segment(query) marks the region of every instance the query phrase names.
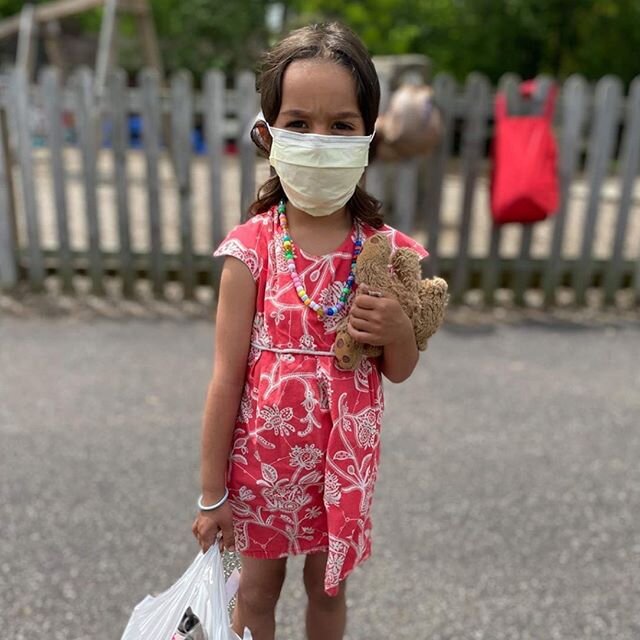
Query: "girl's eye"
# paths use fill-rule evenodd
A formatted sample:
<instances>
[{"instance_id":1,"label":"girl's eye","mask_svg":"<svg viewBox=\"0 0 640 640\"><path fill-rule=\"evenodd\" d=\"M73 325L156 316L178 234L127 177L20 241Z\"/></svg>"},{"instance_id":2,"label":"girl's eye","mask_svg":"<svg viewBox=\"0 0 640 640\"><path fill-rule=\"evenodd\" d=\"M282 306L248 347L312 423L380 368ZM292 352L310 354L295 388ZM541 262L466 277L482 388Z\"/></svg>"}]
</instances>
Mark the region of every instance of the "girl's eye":
<instances>
[{"instance_id":1,"label":"girl's eye","mask_svg":"<svg viewBox=\"0 0 640 640\"><path fill-rule=\"evenodd\" d=\"M286 128L289 128L298 129L306 127L306 125L303 121L297 120L299 121L292 121L288 123L287 122Z\"/></svg>"}]
</instances>

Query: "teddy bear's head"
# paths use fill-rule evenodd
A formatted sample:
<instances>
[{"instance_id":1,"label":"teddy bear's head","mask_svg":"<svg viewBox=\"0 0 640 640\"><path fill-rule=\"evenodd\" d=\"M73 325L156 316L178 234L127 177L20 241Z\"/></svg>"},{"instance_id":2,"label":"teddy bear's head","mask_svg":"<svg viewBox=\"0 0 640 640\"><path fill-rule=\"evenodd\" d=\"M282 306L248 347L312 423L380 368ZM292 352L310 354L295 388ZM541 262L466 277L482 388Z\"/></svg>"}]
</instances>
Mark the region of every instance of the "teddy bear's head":
<instances>
[{"instance_id":1,"label":"teddy bear's head","mask_svg":"<svg viewBox=\"0 0 640 640\"><path fill-rule=\"evenodd\" d=\"M438 328L442 322L447 298L447 283L440 278L420 280L420 259L416 252L407 248L399 249L393 254L388 238L381 233L367 239L357 260L356 269L356 277L358 284L365 284L372 290L377 290L398 300L403 310L412 322L418 348L422 350L426 347L427 340ZM361 344L355 341L348 332L345 320L337 332L334 348L337 368L344 370L353 370L358 367L363 357L376 357L382 354L382 348Z\"/></svg>"}]
</instances>

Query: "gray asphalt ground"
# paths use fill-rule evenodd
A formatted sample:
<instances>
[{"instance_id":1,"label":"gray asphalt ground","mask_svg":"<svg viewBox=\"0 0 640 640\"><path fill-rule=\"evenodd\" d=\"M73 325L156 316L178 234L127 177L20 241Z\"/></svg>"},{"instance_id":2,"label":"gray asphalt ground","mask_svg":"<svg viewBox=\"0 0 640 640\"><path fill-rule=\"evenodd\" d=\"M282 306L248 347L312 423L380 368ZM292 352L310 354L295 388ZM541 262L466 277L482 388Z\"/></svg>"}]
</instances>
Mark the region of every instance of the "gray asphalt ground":
<instances>
[{"instance_id":1,"label":"gray asphalt ground","mask_svg":"<svg viewBox=\"0 0 640 640\"><path fill-rule=\"evenodd\" d=\"M451 323L435 337L411 380L400 386L388 385L381 474L374 502L374 557L349 579L349 640L584 640L638 640L640 631L640 322L586 323L539 319L513 323ZM187 319L102 319L23 317L10 313L0 315L0 629L13 640L118 640L134 605L147 594L167 588L186 568L198 551L190 531L197 494L200 417L212 361L212 321ZM300 558L292 559L278 615L280 640L303 639L303 604Z\"/></svg>"}]
</instances>

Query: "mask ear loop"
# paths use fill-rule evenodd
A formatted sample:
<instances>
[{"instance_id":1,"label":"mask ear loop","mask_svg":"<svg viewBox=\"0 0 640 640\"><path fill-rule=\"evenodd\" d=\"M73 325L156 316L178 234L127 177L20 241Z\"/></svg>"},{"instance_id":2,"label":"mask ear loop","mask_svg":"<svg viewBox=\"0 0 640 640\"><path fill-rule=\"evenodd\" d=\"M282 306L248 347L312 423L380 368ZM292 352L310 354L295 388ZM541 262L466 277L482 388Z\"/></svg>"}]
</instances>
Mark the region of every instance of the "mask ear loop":
<instances>
[{"instance_id":1,"label":"mask ear loop","mask_svg":"<svg viewBox=\"0 0 640 640\"><path fill-rule=\"evenodd\" d=\"M254 124L250 132L251 139L263 156L268 158L270 154L271 144L271 136L269 132L269 127L266 121L259 119Z\"/></svg>"}]
</instances>

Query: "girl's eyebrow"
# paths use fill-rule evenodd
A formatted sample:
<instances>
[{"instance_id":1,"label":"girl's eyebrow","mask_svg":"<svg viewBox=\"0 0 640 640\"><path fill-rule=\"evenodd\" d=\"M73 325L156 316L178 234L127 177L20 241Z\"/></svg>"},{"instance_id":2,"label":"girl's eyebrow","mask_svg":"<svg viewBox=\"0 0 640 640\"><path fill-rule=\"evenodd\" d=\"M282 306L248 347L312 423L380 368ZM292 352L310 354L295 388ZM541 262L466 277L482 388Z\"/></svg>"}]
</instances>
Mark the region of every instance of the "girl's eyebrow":
<instances>
[{"instance_id":1,"label":"girl's eyebrow","mask_svg":"<svg viewBox=\"0 0 640 640\"><path fill-rule=\"evenodd\" d=\"M341 112L330 114L333 118L340 119L358 119L362 117L359 113L350 111ZM306 111L298 109L292 109L281 112L285 116L300 117L307 117L311 114Z\"/></svg>"}]
</instances>

